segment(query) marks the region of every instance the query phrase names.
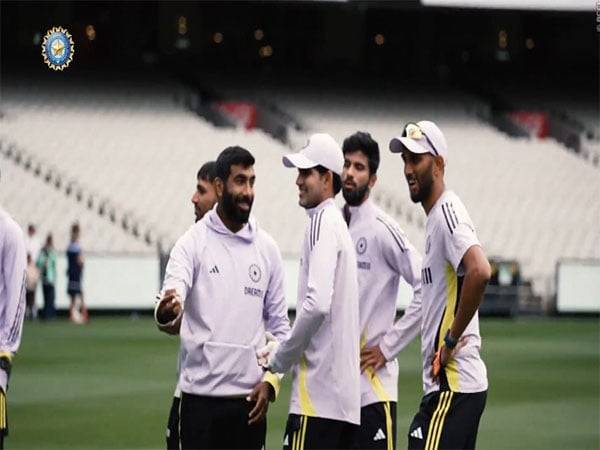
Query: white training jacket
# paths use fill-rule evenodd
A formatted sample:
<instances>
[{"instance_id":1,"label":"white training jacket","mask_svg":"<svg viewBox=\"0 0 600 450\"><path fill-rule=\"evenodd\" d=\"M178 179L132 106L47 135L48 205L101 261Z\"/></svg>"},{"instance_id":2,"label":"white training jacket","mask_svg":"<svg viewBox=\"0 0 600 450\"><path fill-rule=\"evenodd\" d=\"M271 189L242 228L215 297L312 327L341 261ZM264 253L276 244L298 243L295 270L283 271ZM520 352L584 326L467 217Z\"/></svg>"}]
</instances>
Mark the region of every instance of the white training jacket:
<instances>
[{"instance_id":1,"label":"white training jacket","mask_svg":"<svg viewBox=\"0 0 600 450\"><path fill-rule=\"evenodd\" d=\"M371 347L377 345L386 345L381 341L387 333L394 334L402 331L406 336L407 343L420 333L421 321L421 256L395 221L374 204L369 198L358 207L347 206L343 209L357 255L360 313L361 347ZM396 402L398 395L398 361L394 358L374 374L372 369L364 371L361 377L361 407L380 402ZM413 289L413 298L402 317L395 326L396 306L401 276Z\"/></svg>"},{"instance_id":2,"label":"white training jacket","mask_svg":"<svg viewBox=\"0 0 600 450\"><path fill-rule=\"evenodd\" d=\"M307 211L311 221L306 230L300 264L296 318L289 339L281 343L271 362L270 368L275 372L285 372L292 368L293 381L289 413L336 420L360 424L360 388L359 343L360 337L356 257L349 233L341 213L331 198Z\"/></svg>"},{"instance_id":3,"label":"white training jacket","mask_svg":"<svg viewBox=\"0 0 600 450\"><path fill-rule=\"evenodd\" d=\"M6 354L10 357L17 351L20 345L25 307L25 294L26 290L25 281L27 260L26 255L25 242L22 230L18 225L4 210L0 208L0 354ZM8 379L7 374L0 369L0 387L6 392Z\"/></svg>"},{"instance_id":4,"label":"white training jacket","mask_svg":"<svg viewBox=\"0 0 600 450\"><path fill-rule=\"evenodd\" d=\"M268 372L264 377L262 368L257 363L256 350L266 345L265 331L270 331L279 341L286 337L290 329L284 292L284 272L279 250L274 240L264 231L258 227L253 217L239 232L233 233L223 223L217 214L217 205L196 223L177 241L170 256L161 293L174 288L183 300L184 312L180 329L181 349L181 367L178 385L183 393L217 397L242 397L248 395L254 386L263 379L271 383L278 393L278 378Z\"/></svg>"}]
</instances>

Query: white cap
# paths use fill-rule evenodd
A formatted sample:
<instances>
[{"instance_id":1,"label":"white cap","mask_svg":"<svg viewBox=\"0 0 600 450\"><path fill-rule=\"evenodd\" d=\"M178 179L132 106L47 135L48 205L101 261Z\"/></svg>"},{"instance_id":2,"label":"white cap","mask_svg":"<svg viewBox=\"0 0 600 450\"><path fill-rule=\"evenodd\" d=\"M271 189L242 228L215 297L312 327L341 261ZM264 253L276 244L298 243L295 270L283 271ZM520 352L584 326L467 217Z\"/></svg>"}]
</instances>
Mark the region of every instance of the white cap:
<instances>
[{"instance_id":1,"label":"white cap","mask_svg":"<svg viewBox=\"0 0 600 450\"><path fill-rule=\"evenodd\" d=\"M344 157L341 149L334 139L328 134L322 133L312 134L305 146L298 152L285 155L282 159L284 166L289 167L295 167L301 169L309 169L320 165L341 176L344 164Z\"/></svg>"},{"instance_id":2,"label":"white cap","mask_svg":"<svg viewBox=\"0 0 600 450\"><path fill-rule=\"evenodd\" d=\"M430 153L435 156L441 155L446 163L448 158L448 153L446 140L443 134L439 128L434 122L428 121L420 121L415 124L411 123L407 124L405 128L402 136L396 137L391 140L389 146L391 152L400 153L407 149L411 152L421 154L426 153Z\"/></svg>"}]
</instances>

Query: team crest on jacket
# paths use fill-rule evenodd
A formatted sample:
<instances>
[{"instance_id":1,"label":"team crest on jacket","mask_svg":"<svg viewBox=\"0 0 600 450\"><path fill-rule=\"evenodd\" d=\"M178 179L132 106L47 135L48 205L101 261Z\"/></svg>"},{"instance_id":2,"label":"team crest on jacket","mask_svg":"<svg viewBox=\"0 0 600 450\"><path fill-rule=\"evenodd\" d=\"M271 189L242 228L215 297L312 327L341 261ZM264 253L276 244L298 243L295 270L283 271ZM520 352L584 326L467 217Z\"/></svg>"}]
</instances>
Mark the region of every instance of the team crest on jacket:
<instances>
[{"instance_id":1,"label":"team crest on jacket","mask_svg":"<svg viewBox=\"0 0 600 450\"><path fill-rule=\"evenodd\" d=\"M259 266L255 264L251 264L249 267L249 276L252 281L256 283L260 281L262 275L261 270Z\"/></svg>"},{"instance_id":2,"label":"team crest on jacket","mask_svg":"<svg viewBox=\"0 0 600 450\"><path fill-rule=\"evenodd\" d=\"M365 237L360 237L362 238L359 238L356 244L356 251L358 255L362 255L366 252L367 248L367 241Z\"/></svg>"}]
</instances>

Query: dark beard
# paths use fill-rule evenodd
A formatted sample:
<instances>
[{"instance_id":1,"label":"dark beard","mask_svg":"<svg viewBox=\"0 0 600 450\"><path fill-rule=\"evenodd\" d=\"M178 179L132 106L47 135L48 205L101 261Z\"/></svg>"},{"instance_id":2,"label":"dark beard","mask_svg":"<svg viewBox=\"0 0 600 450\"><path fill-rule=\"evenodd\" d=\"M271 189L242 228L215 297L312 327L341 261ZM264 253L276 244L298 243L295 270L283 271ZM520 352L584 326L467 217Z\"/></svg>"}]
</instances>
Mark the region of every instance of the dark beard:
<instances>
[{"instance_id":1,"label":"dark beard","mask_svg":"<svg viewBox=\"0 0 600 450\"><path fill-rule=\"evenodd\" d=\"M433 171L431 167L429 172L425 173L421 178L417 178L419 188L418 192L414 196L411 192L411 200L415 203L421 203L430 197L433 187Z\"/></svg>"},{"instance_id":2,"label":"dark beard","mask_svg":"<svg viewBox=\"0 0 600 450\"><path fill-rule=\"evenodd\" d=\"M365 197L369 191L369 187L368 184L362 187L349 190L345 188L342 190L343 196L345 200L349 206L359 206L363 202Z\"/></svg>"},{"instance_id":3,"label":"dark beard","mask_svg":"<svg viewBox=\"0 0 600 450\"><path fill-rule=\"evenodd\" d=\"M242 196L236 198L232 195L225 189L221 200L223 211L228 218L233 221L240 224L244 224L248 222L249 217L251 209L253 203L253 199ZM247 200L251 208L247 211L244 211L239 208L237 204L238 200Z\"/></svg>"}]
</instances>

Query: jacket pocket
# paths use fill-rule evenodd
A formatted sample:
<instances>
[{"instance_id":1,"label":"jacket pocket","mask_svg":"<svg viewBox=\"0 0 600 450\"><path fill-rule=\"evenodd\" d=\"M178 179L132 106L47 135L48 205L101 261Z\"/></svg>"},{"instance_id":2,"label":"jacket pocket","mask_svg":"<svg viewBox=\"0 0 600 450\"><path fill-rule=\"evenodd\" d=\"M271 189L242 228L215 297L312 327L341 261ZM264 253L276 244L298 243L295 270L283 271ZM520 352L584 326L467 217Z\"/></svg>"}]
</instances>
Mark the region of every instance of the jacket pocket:
<instances>
[{"instance_id":1,"label":"jacket pocket","mask_svg":"<svg viewBox=\"0 0 600 450\"><path fill-rule=\"evenodd\" d=\"M240 382L252 383L260 369L256 360L255 352L253 348L249 346L234 344L208 341L204 343L204 356L209 373L213 376L222 377Z\"/></svg>"}]
</instances>

